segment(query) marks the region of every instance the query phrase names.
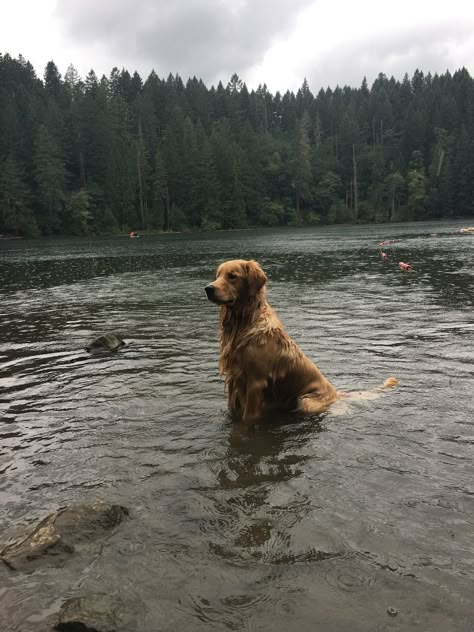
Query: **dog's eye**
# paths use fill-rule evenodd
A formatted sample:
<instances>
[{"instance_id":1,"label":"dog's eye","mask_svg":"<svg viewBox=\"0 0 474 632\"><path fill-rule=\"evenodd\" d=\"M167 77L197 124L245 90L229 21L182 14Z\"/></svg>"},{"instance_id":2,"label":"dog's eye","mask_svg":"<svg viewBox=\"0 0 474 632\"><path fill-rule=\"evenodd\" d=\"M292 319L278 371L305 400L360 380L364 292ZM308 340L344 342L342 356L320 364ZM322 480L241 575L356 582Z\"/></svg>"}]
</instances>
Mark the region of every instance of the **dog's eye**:
<instances>
[{"instance_id":1,"label":"dog's eye","mask_svg":"<svg viewBox=\"0 0 474 632\"><path fill-rule=\"evenodd\" d=\"M234 280L238 277L237 276L235 273L231 272L229 273L228 274L228 279L230 280Z\"/></svg>"}]
</instances>

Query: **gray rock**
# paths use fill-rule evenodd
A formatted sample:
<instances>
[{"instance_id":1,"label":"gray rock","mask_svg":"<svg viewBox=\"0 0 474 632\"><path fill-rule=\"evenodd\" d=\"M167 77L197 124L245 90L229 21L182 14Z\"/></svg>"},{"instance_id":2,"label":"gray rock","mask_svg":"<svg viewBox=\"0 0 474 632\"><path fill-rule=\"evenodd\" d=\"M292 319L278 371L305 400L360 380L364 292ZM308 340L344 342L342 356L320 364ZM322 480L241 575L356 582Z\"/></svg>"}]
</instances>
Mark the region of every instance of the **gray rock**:
<instances>
[{"instance_id":1,"label":"gray rock","mask_svg":"<svg viewBox=\"0 0 474 632\"><path fill-rule=\"evenodd\" d=\"M55 629L61 632L117 632L135 623L138 614L133 607L124 603L119 597L100 593L80 596L69 599L64 602L60 609Z\"/></svg>"},{"instance_id":2,"label":"gray rock","mask_svg":"<svg viewBox=\"0 0 474 632\"><path fill-rule=\"evenodd\" d=\"M115 351L126 344L120 335L115 333L107 333L100 336L91 342L86 348L86 350L92 353L109 352Z\"/></svg>"},{"instance_id":3,"label":"gray rock","mask_svg":"<svg viewBox=\"0 0 474 632\"><path fill-rule=\"evenodd\" d=\"M60 566L75 552L78 545L96 540L119 524L129 513L127 509L118 505L112 505L99 501L63 508L48 516L19 535L11 539L0 552L0 559L9 567L14 570L32 570L38 566Z\"/></svg>"}]
</instances>

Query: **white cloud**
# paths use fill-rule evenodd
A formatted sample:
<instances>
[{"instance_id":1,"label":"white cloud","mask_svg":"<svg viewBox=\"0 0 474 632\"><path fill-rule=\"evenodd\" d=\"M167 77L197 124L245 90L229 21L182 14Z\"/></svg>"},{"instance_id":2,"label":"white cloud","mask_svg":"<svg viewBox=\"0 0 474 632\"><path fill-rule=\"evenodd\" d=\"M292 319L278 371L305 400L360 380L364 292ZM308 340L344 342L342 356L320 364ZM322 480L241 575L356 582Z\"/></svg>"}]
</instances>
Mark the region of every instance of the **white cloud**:
<instances>
[{"instance_id":1,"label":"white cloud","mask_svg":"<svg viewBox=\"0 0 474 632\"><path fill-rule=\"evenodd\" d=\"M162 77L178 71L184 79L193 74L210 82L221 78L225 83L235 71L252 87L264 82L273 90L297 89L306 76L314 93L326 85L359 85L364 74L371 82L380 71L401 78L406 71L410 76L417 66L426 72L442 72L465 66L474 74L474 5L468 0L431 1L423 0L400 0L396 3L383 3L372 0L323 0L132 0L17 0L0 4L0 39L2 50L15 56L21 53L32 62L40 77L47 62L53 58L63 73L71 61L84 76L92 66L98 74L108 74L113 66L137 69L145 78L153 66Z\"/></svg>"},{"instance_id":2,"label":"white cloud","mask_svg":"<svg viewBox=\"0 0 474 632\"><path fill-rule=\"evenodd\" d=\"M399 0L395 3L384 3L367 0L348 2L344 0L314 2L298 19L294 31L285 41L280 41L267 51L264 60L253 68L250 77L251 83L265 82L273 90L299 87L306 76L313 91L317 92L320 87L348 84L358 86L365 74L370 82L380 72L402 78L406 71L410 76L417 67L426 72L442 72L465 66L474 73L474 6L469 0L451 0L447 2L420 0Z\"/></svg>"}]
</instances>

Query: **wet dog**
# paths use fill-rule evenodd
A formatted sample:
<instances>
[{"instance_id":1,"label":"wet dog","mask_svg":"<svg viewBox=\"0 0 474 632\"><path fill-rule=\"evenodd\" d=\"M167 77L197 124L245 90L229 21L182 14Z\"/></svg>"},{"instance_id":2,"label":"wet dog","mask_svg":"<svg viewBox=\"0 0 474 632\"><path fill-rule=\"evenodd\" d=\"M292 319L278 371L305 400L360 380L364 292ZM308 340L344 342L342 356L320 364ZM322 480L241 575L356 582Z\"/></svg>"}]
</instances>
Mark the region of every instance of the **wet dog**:
<instances>
[{"instance_id":1,"label":"wet dog","mask_svg":"<svg viewBox=\"0 0 474 632\"><path fill-rule=\"evenodd\" d=\"M225 376L228 393L229 410L232 414L239 415L245 424L252 425L260 420L265 406L269 405L284 410L292 410L309 413L321 413L327 411L331 404L348 395L339 392L323 375L316 365L302 352L286 331L265 297L267 277L256 261L234 260L223 263L217 270L216 279L205 288L208 299L220 306L220 372ZM368 392L373 394L396 385L398 381L391 376L382 386Z\"/></svg>"}]
</instances>

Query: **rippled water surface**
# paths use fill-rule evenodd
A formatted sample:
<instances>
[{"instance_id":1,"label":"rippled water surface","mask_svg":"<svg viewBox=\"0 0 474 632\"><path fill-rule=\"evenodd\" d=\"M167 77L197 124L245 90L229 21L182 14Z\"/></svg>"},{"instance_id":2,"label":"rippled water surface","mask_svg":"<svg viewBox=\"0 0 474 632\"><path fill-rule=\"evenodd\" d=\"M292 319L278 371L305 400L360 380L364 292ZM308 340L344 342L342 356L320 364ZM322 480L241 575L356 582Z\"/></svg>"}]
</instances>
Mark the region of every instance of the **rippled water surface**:
<instances>
[{"instance_id":1,"label":"rippled water surface","mask_svg":"<svg viewBox=\"0 0 474 632\"><path fill-rule=\"evenodd\" d=\"M66 598L99 590L141 603L134 631L197 630L295 631L472 630L474 583L474 317L474 237L454 233L460 225L447 223L236 232L207 235L0 243L0 460L1 538L15 527L36 520L65 505L98 499L127 506L131 514L90 557L73 557L63 568L43 568L27 574L0 567L0 631L37 631ZM220 261L237 257L258 259L269 276L268 296L292 336L335 385L342 389L370 388L393 374L402 382L398 389L374 401L354 403L342 416L308 417L280 416L245 434L227 418L223 383L218 374L217 308L206 300L203 289ZM107 331L119 331L129 344L113 356L91 357L82 348L92 337ZM387 250L391 260L382 263L376 244L383 239L401 239ZM398 260L413 264L413 274L399 271Z\"/></svg>"}]
</instances>

